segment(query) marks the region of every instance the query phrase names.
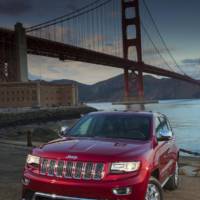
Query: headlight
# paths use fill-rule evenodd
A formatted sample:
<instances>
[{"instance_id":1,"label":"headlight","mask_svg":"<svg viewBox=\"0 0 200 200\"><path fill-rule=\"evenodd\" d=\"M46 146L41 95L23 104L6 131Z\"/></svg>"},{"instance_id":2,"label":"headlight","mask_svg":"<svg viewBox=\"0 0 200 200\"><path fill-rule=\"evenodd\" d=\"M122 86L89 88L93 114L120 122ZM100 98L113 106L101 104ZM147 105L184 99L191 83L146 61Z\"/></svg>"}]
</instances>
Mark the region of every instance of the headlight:
<instances>
[{"instance_id":1,"label":"headlight","mask_svg":"<svg viewBox=\"0 0 200 200\"><path fill-rule=\"evenodd\" d=\"M133 172L138 170L140 166L140 162L115 162L117 163L112 163L111 170L112 173L116 173L127 172Z\"/></svg>"},{"instance_id":2,"label":"headlight","mask_svg":"<svg viewBox=\"0 0 200 200\"><path fill-rule=\"evenodd\" d=\"M29 154L27 157L26 163L29 165L31 165L35 167L38 167L40 162L40 157L32 155Z\"/></svg>"}]
</instances>

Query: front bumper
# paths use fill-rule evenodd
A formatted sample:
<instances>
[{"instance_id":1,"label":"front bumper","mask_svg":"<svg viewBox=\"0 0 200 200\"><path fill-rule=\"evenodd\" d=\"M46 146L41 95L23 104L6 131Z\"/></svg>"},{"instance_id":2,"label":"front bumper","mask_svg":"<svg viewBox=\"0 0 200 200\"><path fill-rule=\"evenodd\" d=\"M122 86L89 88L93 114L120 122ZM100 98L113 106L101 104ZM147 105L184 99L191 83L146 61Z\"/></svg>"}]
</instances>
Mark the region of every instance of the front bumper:
<instances>
[{"instance_id":1,"label":"front bumper","mask_svg":"<svg viewBox=\"0 0 200 200\"><path fill-rule=\"evenodd\" d=\"M31 200L36 200L37 198L38 197L52 199L57 200L55 199L64 200L96 200L94 199L78 198L72 197L62 196L53 194L49 194L37 192L35 192L31 198L33 199ZM21 199L24 200L26 200L26 198Z\"/></svg>"},{"instance_id":2,"label":"front bumper","mask_svg":"<svg viewBox=\"0 0 200 200\"><path fill-rule=\"evenodd\" d=\"M130 177L125 179L105 181L104 180L100 181L91 181L71 180L55 179L51 177L44 177L30 173L24 173L24 177L30 181L28 185L23 184L23 191L22 200L39 200L44 198L48 200L54 199L63 200L92 200L96 199L125 200L144 200L144 198L149 178L149 174L147 170L139 173L139 175ZM127 195L117 195L113 193L113 189L120 188L124 188L127 187L131 188L132 192ZM28 196L27 194L30 190L31 192Z\"/></svg>"}]
</instances>

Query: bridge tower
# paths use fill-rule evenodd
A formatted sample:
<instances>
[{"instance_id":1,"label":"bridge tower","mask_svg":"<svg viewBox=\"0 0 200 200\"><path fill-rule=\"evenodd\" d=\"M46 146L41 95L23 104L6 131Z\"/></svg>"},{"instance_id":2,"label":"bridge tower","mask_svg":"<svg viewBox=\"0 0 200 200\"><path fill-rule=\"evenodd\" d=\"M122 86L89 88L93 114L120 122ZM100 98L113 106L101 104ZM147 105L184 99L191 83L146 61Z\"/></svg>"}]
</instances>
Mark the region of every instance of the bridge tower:
<instances>
[{"instance_id":1,"label":"bridge tower","mask_svg":"<svg viewBox=\"0 0 200 200\"><path fill-rule=\"evenodd\" d=\"M27 55L27 47L26 34L25 29L21 23L17 23L15 26L15 33L16 51L16 66L19 71L19 74L18 81L23 82L27 82L28 80L28 72Z\"/></svg>"},{"instance_id":2,"label":"bridge tower","mask_svg":"<svg viewBox=\"0 0 200 200\"><path fill-rule=\"evenodd\" d=\"M131 47L135 48L137 56L137 62L142 64L142 55L141 34L140 17L139 4L139 0L121 0L122 8L122 26L123 46L123 56L125 59L129 59L129 53L130 47ZM134 74L134 78L136 79L136 83L137 97L142 100L144 97L143 75L142 71L135 71L133 70L130 74L130 70L126 66L124 69L125 95L125 98L128 99L130 98L130 80L132 77L131 73ZM130 26L134 27L135 32L135 36L130 37L128 34L128 30ZM127 15L127 11L131 11L134 16L132 17L128 17Z\"/></svg>"},{"instance_id":3,"label":"bridge tower","mask_svg":"<svg viewBox=\"0 0 200 200\"><path fill-rule=\"evenodd\" d=\"M28 80L27 58L27 48L25 30L20 22L15 25L15 33L14 37L10 37L6 34L0 35L0 82L27 82Z\"/></svg>"}]
</instances>

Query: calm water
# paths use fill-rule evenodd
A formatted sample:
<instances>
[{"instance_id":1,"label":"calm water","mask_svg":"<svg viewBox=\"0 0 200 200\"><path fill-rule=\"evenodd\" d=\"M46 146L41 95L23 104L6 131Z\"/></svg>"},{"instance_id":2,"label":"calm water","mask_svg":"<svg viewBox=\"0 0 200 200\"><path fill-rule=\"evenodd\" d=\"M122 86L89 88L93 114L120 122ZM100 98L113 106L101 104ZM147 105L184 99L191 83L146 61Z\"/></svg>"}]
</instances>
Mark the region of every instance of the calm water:
<instances>
[{"instance_id":1,"label":"calm water","mask_svg":"<svg viewBox=\"0 0 200 200\"><path fill-rule=\"evenodd\" d=\"M157 104L150 104L145 106L146 110L149 110L163 113L163 114L167 115L175 132L177 138L177 142L180 147L189 150L200 152L200 100L170 100L168 101L161 101ZM125 109L125 106L119 105L120 106L113 105L110 103L91 103L87 104L101 110L112 110L116 109L118 110Z\"/></svg>"}]
</instances>

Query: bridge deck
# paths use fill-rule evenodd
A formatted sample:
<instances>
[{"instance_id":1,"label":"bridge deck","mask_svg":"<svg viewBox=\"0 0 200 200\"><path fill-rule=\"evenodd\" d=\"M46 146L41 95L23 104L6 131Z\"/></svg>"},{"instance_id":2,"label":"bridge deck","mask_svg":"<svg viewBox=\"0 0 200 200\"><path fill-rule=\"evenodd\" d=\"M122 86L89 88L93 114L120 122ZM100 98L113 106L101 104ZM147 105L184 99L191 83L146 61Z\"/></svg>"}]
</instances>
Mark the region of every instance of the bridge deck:
<instances>
[{"instance_id":1,"label":"bridge deck","mask_svg":"<svg viewBox=\"0 0 200 200\"><path fill-rule=\"evenodd\" d=\"M138 71L140 70L146 73L179 79L179 80L186 81L191 83L200 85L200 81L192 79L188 76L180 74L167 70L143 63L139 63L134 61L125 59L118 57L101 53L86 49L80 48L65 44L45 39L43 39L27 35L27 51L29 54L45 56L56 58L63 60L68 60L85 62L100 65L124 69L126 67ZM9 30L5 29L0 29L0 37L8 36L10 37L14 37L14 31Z\"/></svg>"}]
</instances>

